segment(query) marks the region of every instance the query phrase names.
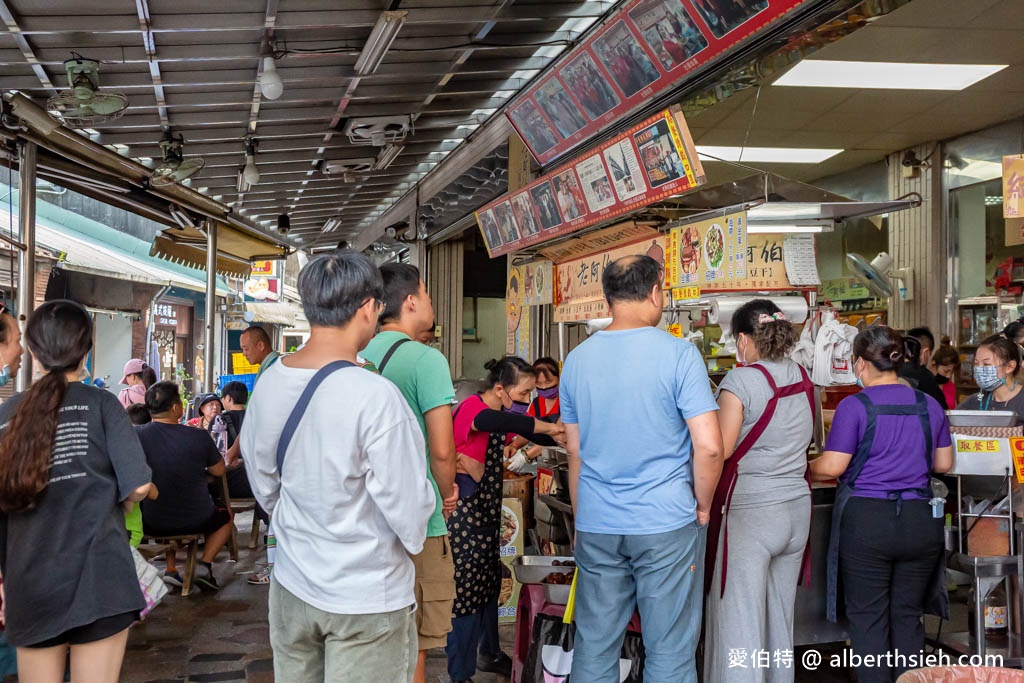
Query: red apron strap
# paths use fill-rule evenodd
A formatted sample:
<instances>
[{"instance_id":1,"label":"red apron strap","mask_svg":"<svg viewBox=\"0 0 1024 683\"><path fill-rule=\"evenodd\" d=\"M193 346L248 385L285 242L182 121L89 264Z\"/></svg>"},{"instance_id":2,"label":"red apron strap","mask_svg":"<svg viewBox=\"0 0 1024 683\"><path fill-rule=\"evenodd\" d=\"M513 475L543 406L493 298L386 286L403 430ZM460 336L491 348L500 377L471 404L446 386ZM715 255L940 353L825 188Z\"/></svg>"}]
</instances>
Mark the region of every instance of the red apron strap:
<instances>
[{"instance_id":1,"label":"red apron strap","mask_svg":"<svg viewBox=\"0 0 1024 683\"><path fill-rule=\"evenodd\" d=\"M720 534L723 547L721 588L723 595L727 570L727 556L728 542L727 515L737 478L739 462L754 445L763 434L774 415L778 399L776 384L767 369L760 365L755 364L747 367L756 368L764 375L773 393L764 411L751 430L735 449L732 455L726 461L714 495L710 515L705 556L705 594L710 593Z\"/></svg>"}]
</instances>

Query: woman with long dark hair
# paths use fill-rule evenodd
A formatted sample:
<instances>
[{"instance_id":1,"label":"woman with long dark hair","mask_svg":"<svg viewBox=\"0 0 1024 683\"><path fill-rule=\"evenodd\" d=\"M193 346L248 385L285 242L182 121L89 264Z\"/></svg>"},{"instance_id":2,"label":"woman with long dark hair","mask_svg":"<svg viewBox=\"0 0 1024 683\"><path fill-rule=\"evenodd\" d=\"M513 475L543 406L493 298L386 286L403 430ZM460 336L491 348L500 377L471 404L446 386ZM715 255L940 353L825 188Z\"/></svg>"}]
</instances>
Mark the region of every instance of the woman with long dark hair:
<instances>
[{"instance_id":1,"label":"woman with long dark hair","mask_svg":"<svg viewBox=\"0 0 1024 683\"><path fill-rule=\"evenodd\" d=\"M0 405L0 569L3 575L4 609L8 641L17 647L18 668L23 682L58 683L63 680L67 653L70 646L71 680L105 683L117 682L130 625L145 606L126 536L123 514L133 502L142 500L150 490L150 470L129 418L114 395L78 381L91 346L92 324L88 311L75 302L61 300L43 303L30 317L25 332L26 344L45 373L29 390Z\"/></svg>"},{"instance_id":2,"label":"woman with long dark hair","mask_svg":"<svg viewBox=\"0 0 1024 683\"><path fill-rule=\"evenodd\" d=\"M930 472L948 472L953 460L950 430L942 406L932 398L900 383L897 372L904 361L904 340L887 326L872 326L860 332L853 341L853 371L864 390L839 402L823 454L811 462L812 477L819 480L839 479L833 512L828 561L827 609L829 620L837 620L838 580L842 580L852 651L862 659L875 656L880 665L857 667L857 681L892 683L907 666L886 664L886 652L918 652L924 648L923 613L927 610L945 617L948 610L945 581L943 519L931 507Z\"/></svg>"},{"instance_id":3,"label":"woman with long dark hair","mask_svg":"<svg viewBox=\"0 0 1024 683\"><path fill-rule=\"evenodd\" d=\"M975 353L974 360L973 377L980 391L969 396L957 407L962 410L981 410L1012 411L1017 413L1017 425L1024 424L1024 384L1022 380L1022 362L1024 358L1021 347L1011 339L1003 335L994 335L982 341Z\"/></svg>"},{"instance_id":4,"label":"woman with long dark hair","mask_svg":"<svg viewBox=\"0 0 1024 683\"><path fill-rule=\"evenodd\" d=\"M706 601L704 679L708 681L762 681L763 671L730 667L729 654L736 651L784 651L793 649L793 626L797 586L806 552L811 513L811 492L807 478L807 448L813 437L815 387L804 370L786 356L799 339L793 326L773 302L761 298L744 304L732 316L732 330L737 340L737 359L744 365L731 371L721 383L718 400L726 462L712 507L705 567ZM783 668L775 672L772 681L793 681L794 670Z\"/></svg>"},{"instance_id":5,"label":"woman with long dark hair","mask_svg":"<svg viewBox=\"0 0 1024 683\"><path fill-rule=\"evenodd\" d=\"M497 643L497 608L502 579L500 549L503 450L510 433L517 433L548 445L556 443L543 435L562 437L564 430L561 426L537 420L526 415L536 376L534 368L521 358L508 356L485 364L488 374L483 392L464 399L454 413L454 438L458 460L456 481L467 482L468 488L460 483L460 500L448 523L455 567L456 593L452 626L446 649L449 675L454 682L469 681L478 667L478 649L483 670L510 674L511 663ZM468 497L464 488L476 489Z\"/></svg>"}]
</instances>

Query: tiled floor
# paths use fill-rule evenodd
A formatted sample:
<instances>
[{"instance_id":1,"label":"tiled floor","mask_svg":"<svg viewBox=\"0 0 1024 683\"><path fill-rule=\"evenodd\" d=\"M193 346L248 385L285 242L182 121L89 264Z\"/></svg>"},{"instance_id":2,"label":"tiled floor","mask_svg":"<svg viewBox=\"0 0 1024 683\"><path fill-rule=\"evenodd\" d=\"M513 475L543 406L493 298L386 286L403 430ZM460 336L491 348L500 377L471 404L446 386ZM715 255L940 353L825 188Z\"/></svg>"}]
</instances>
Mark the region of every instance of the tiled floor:
<instances>
[{"instance_id":1,"label":"tiled floor","mask_svg":"<svg viewBox=\"0 0 1024 683\"><path fill-rule=\"evenodd\" d=\"M223 588L217 594L201 593L196 589L193 595L182 599L180 591L169 594L144 623L132 629L121 679L122 683L146 683L227 682L270 683L274 681L267 623L267 587L249 585L245 579L264 562L264 550L247 550L243 534L239 562L226 562L226 552L222 553L214 571ZM854 679L848 670L803 671L798 668L796 683L845 683ZM437 649L428 656L428 683L447 683L446 662L443 651ZM511 652L512 627L502 626L502 638L506 652ZM476 683L506 683L487 673L475 677ZM840 645L821 649L825 655L841 651ZM239 529L248 529L248 523L239 519ZM962 607L961 612L956 620L963 624ZM798 661L802 652L799 648L796 655Z\"/></svg>"},{"instance_id":2,"label":"tiled floor","mask_svg":"<svg viewBox=\"0 0 1024 683\"><path fill-rule=\"evenodd\" d=\"M122 671L121 683L184 683L225 682L270 683L274 681L267 623L267 587L249 585L245 579L266 560L263 548L251 551L245 547L247 537L240 535L240 557L237 563L226 562L227 552L223 551L215 568L215 574L222 587L218 594L204 593L195 588L189 597L180 597L180 589L171 592L143 623L133 627ZM428 659L428 683L447 683L446 661L442 650L430 652ZM475 678L476 683L500 683L493 675L481 674ZM503 627L502 639L512 640L511 627ZM248 530L249 524L239 515L238 528Z\"/></svg>"}]
</instances>

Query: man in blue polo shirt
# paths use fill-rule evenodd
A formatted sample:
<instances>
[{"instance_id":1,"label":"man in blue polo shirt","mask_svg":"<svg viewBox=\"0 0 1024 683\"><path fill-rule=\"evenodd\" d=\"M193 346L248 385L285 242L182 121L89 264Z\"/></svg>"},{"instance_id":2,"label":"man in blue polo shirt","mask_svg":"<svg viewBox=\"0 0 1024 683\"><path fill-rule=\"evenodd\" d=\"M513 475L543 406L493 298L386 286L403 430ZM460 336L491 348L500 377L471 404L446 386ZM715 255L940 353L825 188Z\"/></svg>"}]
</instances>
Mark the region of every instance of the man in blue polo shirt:
<instances>
[{"instance_id":1,"label":"man in blue polo shirt","mask_svg":"<svg viewBox=\"0 0 1024 683\"><path fill-rule=\"evenodd\" d=\"M704 530L723 463L723 446L714 401L703 359L696 347L655 328L662 318L662 266L649 256L629 256L614 262L605 269L602 284L614 321L570 353L564 367L560 387L561 416L566 428L570 483L577 532L575 556L579 570L576 603L576 631L572 679L594 683L613 683L619 680L619 659L625 628L636 606L640 609L645 649L645 682L697 681L694 653L700 630L703 580Z\"/></svg>"}]
</instances>

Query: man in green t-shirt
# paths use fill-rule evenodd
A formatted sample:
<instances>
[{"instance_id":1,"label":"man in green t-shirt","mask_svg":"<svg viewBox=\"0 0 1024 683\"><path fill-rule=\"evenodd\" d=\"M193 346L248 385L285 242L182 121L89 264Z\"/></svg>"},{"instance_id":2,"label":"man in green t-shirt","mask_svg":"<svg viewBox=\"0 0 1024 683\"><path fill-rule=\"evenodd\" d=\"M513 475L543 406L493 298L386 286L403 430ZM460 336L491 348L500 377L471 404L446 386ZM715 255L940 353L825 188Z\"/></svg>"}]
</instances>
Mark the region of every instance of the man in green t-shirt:
<instances>
[{"instance_id":1,"label":"man in green t-shirt","mask_svg":"<svg viewBox=\"0 0 1024 683\"><path fill-rule=\"evenodd\" d=\"M445 646L451 625L453 603L455 596L454 567L445 519L458 501L457 488L454 483L456 455L453 434L452 404L455 394L448 362L439 351L416 340L434 327L434 313L431 301L417 268L406 264L387 264L380 269L384 280L384 310L380 317L381 330L361 353L361 357L373 363L382 375L398 387L416 416L427 443L428 465L427 474L437 497L435 511L428 524L427 537L423 552L413 558L416 572L415 592L418 608L416 615L419 638L419 656L414 682L424 682L427 650Z\"/></svg>"}]
</instances>

